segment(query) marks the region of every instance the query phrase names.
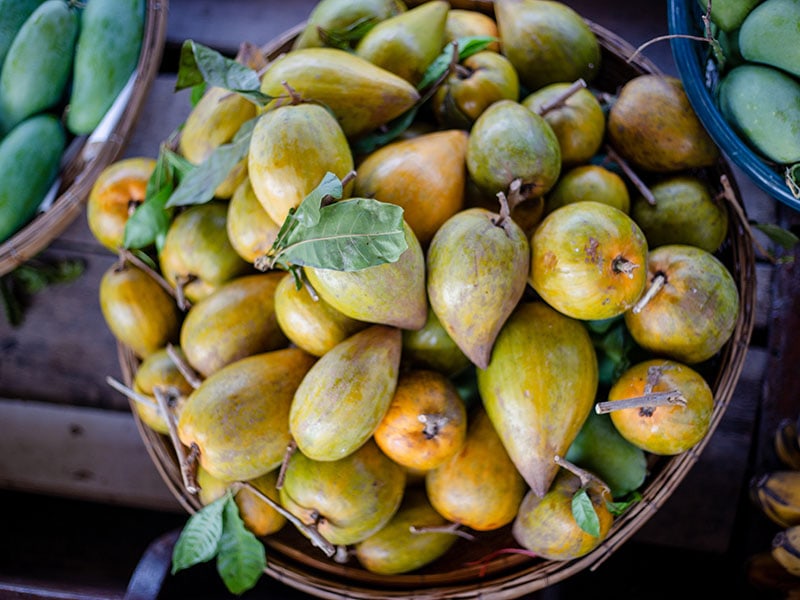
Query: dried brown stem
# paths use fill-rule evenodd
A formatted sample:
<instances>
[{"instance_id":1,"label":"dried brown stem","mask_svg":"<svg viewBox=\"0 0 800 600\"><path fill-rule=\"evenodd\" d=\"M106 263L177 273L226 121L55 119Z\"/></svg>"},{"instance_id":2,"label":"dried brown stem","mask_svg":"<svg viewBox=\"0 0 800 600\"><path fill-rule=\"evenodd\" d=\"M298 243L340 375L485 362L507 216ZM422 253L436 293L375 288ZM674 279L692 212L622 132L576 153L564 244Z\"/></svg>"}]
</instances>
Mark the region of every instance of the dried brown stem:
<instances>
[{"instance_id":1,"label":"dried brown stem","mask_svg":"<svg viewBox=\"0 0 800 600\"><path fill-rule=\"evenodd\" d=\"M117 391L121 393L131 400L148 407L158 406L154 399L149 396L139 393L128 387L112 377L108 376L105 379L106 383Z\"/></svg>"},{"instance_id":2,"label":"dried brown stem","mask_svg":"<svg viewBox=\"0 0 800 600\"><path fill-rule=\"evenodd\" d=\"M638 396L622 400L600 402L595 405L595 411L599 414L605 414L617 410L632 408L648 408L662 406L672 406L676 405L685 406L687 402L684 396L677 390L671 390L662 392L649 392L642 396Z\"/></svg>"},{"instance_id":3,"label":"dried brown stem","mask_svg":"<svg viewBox=\"0 0 800 600\"><path fill-rule=\"evenodd\" d=\"M183 310L187 310L190 306L190 304L181 300L179 292L169 284L163 276L129 250L124 248L119 250L120 263L128 262L132 264L149 275L151 277L178 302L178 306Z\"/></svg>"},{"instance_id":4,"label":"dried brown stem","mask_svg":"<svg viewBox=\"0 0 800 600\"><path fill-rule=\"evenodd\" d=\"M194 445L189 456L185 453L185 448L180 439L178 434L175 416L169 406L169 401L167 393L160 386L156 386L153 391L157 402L166 422L171 440L179 463L183 484L186 490L190 494L195 494L200 490L196 480L196 464L194 457L198 451L197 446Z\"/></svg>"},{"instance_id":5,"label":"dried brown stem","mask_svg":"<svg viewBox=\"0 0 800 600\"><path fill-rule=\"evenodd\" d=\"M596 481L605 486L604 482L590 472L581 468L559 455L554 455L554 461L555 463L569 471L580 479L581 487L587 487L591 481Z\"/></svg>"},{"instance_id":6,"label":"dried brown stem","mask_svg":"<svg viewBox=\"0 0 800 600\"><path fill-rule=\"evenodd\" d=\"M561 93L547 102L540 106L536 112L541 116L545 116L548 112L564 105L568 99L578 91L587 87L586 81L581 78L572 83L572 84Z\"/></svg>"},{"instance_id":7,"label":"dried brown stem","mask_svg":"<svg viewBox=\"0 0 800 600\"><path fill-rule=\"evenodd\" d=\"M247 488L262 500L268 504L283 516L310 539L313 545L321 549L328 557L332 557L336 552L336 547L327 540L322 535L314 525L307 525L286 509L280 504L265 494L249 482L237 482L237 485Z\"/></svg>"},{"instance_id":8,"label":"dried brown stem","mask_svg":"<svg viewBox=\"0 0 800 600\"><path fill-rule=\"evenodd\" d=\"M605 147L608 157L618 164L625 174L650 205L656 206L656 199L652 192L625 160L608 144Z\"/></svg>"},{"instance_id":9,"label":"dried brown stem","mask_svg":"<svg viewBox=\"0 0 800 600\"><path fill-rule=\"evenodd\" d=\"M653 279L650 285L642 296L632 308L631 310L633 314L639 314L645 307L666 284L666 276L659 272Z\"/></svg>"},{"instance_id":10,"label":"dried brown stem","mask_svg":"<svg viewBox=\"0 0 800 600\"><path fill-rule=\"evenodd\" d=\"M202 380L194 370L177 351L176 347L172 343L166 345L166 350L168 355L176 367L179 371L193 388L196 389L202 384Z\"/></svg>"},{"instance_id":11,"label":"dried brown stem","mask_svg":"<svg viewBox=\"0 0 800 600\"><path fill-rule=\"evenodd\" d=\"M461 523L450 523L445 525L429 526L419 526L411 525L409 528L410 533L414 534L433 533L444 533L458 536L471 541L475 539L474 535L461 529Z\"/></svg>"},{"instance_id":12,"label":"dried brown stem","mask_svg":"<svg viewBox=\"0 0 800 600\"><path fill-rule=\"evenodd\" d=\"M284 481L286 469L287 469L289 460L296 450L297 448L296 442L292 439L287 445L280 467L280 470L277 479L276 488L281 489Z\"/></svg>"}]
</instances>

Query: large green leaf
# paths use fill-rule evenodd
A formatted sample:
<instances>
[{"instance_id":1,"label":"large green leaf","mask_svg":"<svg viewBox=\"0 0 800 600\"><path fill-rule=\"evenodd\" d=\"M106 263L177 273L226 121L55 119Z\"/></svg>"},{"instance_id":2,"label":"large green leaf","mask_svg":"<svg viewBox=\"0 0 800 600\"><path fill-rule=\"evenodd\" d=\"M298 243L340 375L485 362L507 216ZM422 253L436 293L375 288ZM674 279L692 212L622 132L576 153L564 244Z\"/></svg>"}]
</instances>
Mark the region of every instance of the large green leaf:
<instances>
[{"instance_id":1,"label":"large green leaf","mask_svg":"<svg viewBox=\"0 0 800 600\"><path fill-rule=\"evenodd\" d=\"M200 563L209 561L217 555L219 545L223 530L223 512L228 502L235 504L231 494L227 493L221 497L207 505L190 517L180 535L173 550L172 559L172 574Z\"/></svg>"},{"instance_id":2,"label":"large green leaf","mask_svg":"<svg viewBox=\"0 0 800 600\"><path fill-rule=\"evenodd\" d=\"M220 540L217 561L217 570L230 593L239 595L255 586L257 582L263 573L267 563L264 545L245 526L235 502L231 501L225 505L222 536Z\"/></svg>"}]
</instances>

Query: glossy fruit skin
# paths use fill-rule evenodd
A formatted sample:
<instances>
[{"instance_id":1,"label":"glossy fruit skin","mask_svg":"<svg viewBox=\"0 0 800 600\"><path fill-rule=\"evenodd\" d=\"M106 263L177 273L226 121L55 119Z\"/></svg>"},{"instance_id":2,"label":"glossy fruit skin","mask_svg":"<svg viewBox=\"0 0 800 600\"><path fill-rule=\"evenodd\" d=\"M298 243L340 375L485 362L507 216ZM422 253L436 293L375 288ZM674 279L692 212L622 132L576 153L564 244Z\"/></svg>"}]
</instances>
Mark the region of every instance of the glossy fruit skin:
<instances>
[{"instance_id":1,"label":"glossy fruit skin","mask_svg":"<svg viewBox=\"0 0 800 600\"><path fill-rule=\"evenodd\" d=\"M148 405L137 402L133 405L142 421L150 428L165 435L169 435L169 428L166 420L160 410L158 402L155 396L155 387L162 387L167 394L169 401L175 401L170 407L177 421L186 399L194 389L177 367L165 347L152 353L139 364L133 382L132 389L137 392L152 397L152 404ZM185 355L177 345L174 349L179 356L185 359ZM170 392L174 392L178 396L173 396Z\"/></svg>"},{"instance_id":2,"label":"glossy fruit skin","mask_svg":"<svg viewBox=\"0 0 800 600\"><path fill-rule=\"evenodd\" d=\"M598 153L604 140L606 117L601 105L592 92L585 88L581 88L568 97L564 103L543 113L543 108L562 94L572 85L567 82L558 82L542 87L521 100L521 104L543 117L550 125L558 138L561 151L562 169L585 163Z\"/></svg>"},{"instance_id":3,"label":"glossy fruit skin","mask_svg":"<svg viewBox=\"0 0 800 600\"><path fill-rule=\"evenodd\" d=\"M189 279L183 288L185 296L193 303L209 295L223 283L250 270L251 265L241 258L231 245L226 229L227 211L227 204L220 201L212 201L205 204L193 205L177 215L173 220L167 232L159 257L161 273L172 286L178 287L182 278Z\"/></svg>"},{"instance_id":4,"label":"glossy fruit skin","mask_svg":"<svg viewBox=\"0 0 800 600\"><path fill-rule=\"evenodd\" d=\"M290 431L298 449L311 459L321 461L335 461L353 453L370 439L389 408L397 385L402 340L399 328L382 325L373 325L354 334L338 344L322 356L303 379L294 395L289 416Z\"/></svg>"},{"instance_id":5,"label":"glossy fruit skin","mask_svg":"<svg viewBox=\"0 0 800 600\"><path fill-rule=\"evenodd\" d=\"M678 391L686 401L686 406L677 405L659 406L652 408L630 408L614 410L610 413L612 421L618 432L631 443L653 454L671 456L687 451L701 441L709 430L714 403L713 392L703 377L691 367L674 360L659 358L642 362L633 366L621 376L609 391L608 400L615 401L642 396L646 393L652 379L656 381L650 389L654 392ZM657 377L649 373L652 368Z\"/></svg>"},{"instance_id":6,"label":"glossy fruit skin","mask_svg":"<svg viewBox=\"0 0 800 600\"><path fill-rule=\"evenodd\" d=\"M436 91L431 101L435 116L440 125L446 127L458 127L469 129L482 112L495 101L506 99L515 101L519 100L519 81L516 71L505 56L490 50L477 53L463 60L457 69Z\"/></svg>"},{"instance_id":7,"label":"glossy fruit skin","mask_svg":"<svg viewBox=\"0 0 800 600\"><path fill-rule=\"evenodd\" d=\"M448 525L447 521L432 507L423 490L407 490L397 512L385 526L373 535L356 545L355 554L360 564L370 572L388 575L408 572L423 567L441 556L450 549L457 540L457 536L447 532L435 532L413 533L410 528L442 527Z\"/></svg>"},{"instance_id":8,"label":"glossy fruit skin","mask_svg":"<svg viewBox=\"0 0 800 600\"><path fill-rule=\"evenodd\" d=\"M547 195L544 208L546 215L562 206L573 202L589 200L608 204L630 215L631 198L627 186L623 178L615 172L596 164L588 164L573 167L563 172L555 185Z\"/></svg>"},{"instance_id":9,"label":"glossy fruit skin","mask_svg":"<svg viewBox=\"0 0 800 600\"><path fill-rule=\"evenodd\" d=\"M477 370L477 383L484 408L510 457L530 488L539 496L546 494L559 468L553 457L565 455L593 407L598 387L597 356L586 327L578 321L564 315L539 300L521 304L508 320L497 339L492 359L487 368Z\"/></svg>"},{"instance_id":10,"label":"glossy fruit skin","mask_svg":"<svg viewBox=\"0 0 800 600\"><path fill-rule=\"evenodd\" d=\"M303 104L281 106L267 112L259 118L253 130L248 155L248 172L253 191L273 221L282 226L291 208L296 208L309 193L318 186L329 171L342 180L354 168L353 158L342 128L332 114L323 106L307 103ZM346 186L345 195L349 194L350 186Z\"/></svg>"},{"instance_id":11,"label":"glossy fruit skin","mask_svg":"<svg viewBox=\"0 0 800 600\"><path fill-rule=\"evenodd\" d=\"M177 343L179 335L182 316L173 297L158 284L150 275L134 266L127 264L120 269L116 264L108 268L101 279L99 287L99 300L102 313L108 327L116 339L130 348L141 359L163 348L169 343Z\"/></svg>"},{"instance_id":12,"label":"glossy fruit skin","mask_svg":"<svg viewBox=\"0 0 800 600\"><path fill-rule=\"evenodd\" d=\"M446 376L435 371L423 370L409 370L399 375L395 392L388 410L373 434L375 441L388 457L405 467L425 471L439 466L461 449L466 438L467 426L467 412L455 386Z\"/></svg>"},{"instance_id":13,"label":"glossy fruit skin","mask_svg":"<svg viewBox=\"0 0 800 600\"><path fill-rule=\"evenodd\" d=\"M527 493L520 506L519 513L512 527L512 533L515 539L520 545L541 557L548 560L558 561L571 560L586 555L597 547L608 536L614 518L605 504L612 500L607 488L596 482L589 485L587 491L600 523L600 535L596 537L582 530L576 521L572 511L572 499L581 487L580 478L561 468L551 488L543 497L539 497L531 491Z\"/></svg>"},{"instance_id":14,"label":"glossy fruit skin","mask_svg":"<svg viewBox=\"0 0 800 600\"><path fill-rule=\"evenodd\" d=\"M666 284L639 312L629 311L625 313L626 326L637 343L646 350L689 364L697 364L710 358L720 350L733 334L739 314L739 293L732 275L721 261L712 254L695 246L673 244L659 247L651 251L647 265L647 280L650 285L659 273L666 277Z\"/></svg>"},{"instance_id":15,"label":"glossy fruit skin","mask_svg":"<svg viewBox=\"0 0 800 600\"><path fill-rule=\"evenodd\" d=\"M643 196L635 196L630 213L645 234L650 249L669 244L684 244L696 246L713 253L721 246L727 236L729 219L726 207L718 200L712 197L711 191L705 182L692 175L682 174L666 178L650 186L650 190L655 198L655 206L651 205Z\"/></svg>"},{"instance_id":16,"label":"glossy fruit skin","mask_svg":"<svg viewBox=\"0 0 800 600\"><path fill-rule=\"evenodd\" d=\"M405 4L399 0L320 0L314 7L303 30L295 39L292 46L293 51L300 48L326 46L326 40L320 34L320 30L334 32L338 30L346 30L354 24L369 21L378 22L407 10Z\"/></svg>"},{"instance_id":17,"label":"glossy fruit skin","mask_svg":"<svg viewBox=\"0 0 800 600\"><path fill-rule=\"evenodd\" d=\"M488 364L496 337L524 292L530 257L529 243L522 229L510 218L502 219L499 214L482 208L470 208L462 211L447 221L436 233L427 254L427 287L430 306L449 335L477 367L484 368Z\"/></svg>"},{"instance_id":18,"label":"glossy fruit skin","mask_svg":"<svg viewBox=\"0 0 800 600\"><path fill-rule=\"evenodd\" d=\"M563 3L538 0L499 0L494 3L502 50L518 71L522 85L533 91L555 82L572 82L580 78L584 79L587 83L593 81L599 71L601 63L601 53L599 41L587 23L574 9Z\"/></svg>"},{"instance_id":19,"label":"glossy fruit skin","mask_svg":"<svg viewBox=\"0 0 800 600\"><path fill-rule=\"evenodd\" d=\"M401 360L404 367L430 369L438 371L449 376L455 375L461 372L471 364L469 359L453 340L444 328L433 310L429 307L425 325L419 330L403 330L403 347Z\"/></svg>"},{"instance_id":20,"label":"glossy fruit skin","mask_svg":"<svg viewBox=\"0 0 800 600\"><path fill-rule=\"evenodd\" d=\"M515 101L509 100L499 100L487 108L474 123L470 133L466 159L468 172L475 183L483 192L493 197L499 192L507 193L512 181L521 179L522 186L520 190L525 199L545 195L557 181L561 168L561 158L558 140L550 125L541 117Z\"/></svg>"},{"instance_id":21,"label":"glossy fruit skin","mask_svg":"<svg viewBox=\"0 0 800 600\"><path fill-rule=\"evenodd\" d=\"M249 177L245 177L232 194L228 206L226 225L229 241L238 254L247 262L253 263L271 248L281 227L271 218L255 195Z\"/></svg>"},{"instance_id":22,"label":"glossy fruit skin","mask_svg":"<svg viewBox=\"0 0 800 600\"><path fill-rule=\"evenodd\" d=\"M691 106L680 79L658 74L643 74L627 81L620 90L616 100L609 110L606 127L607 139L613 148L634 167L657 173L670 173L692 168L711 167L720 158L720 151L706 130Z\"/></svg>"},{"instance_id":23,"label":"glossy fruit skin","mask_svg":"<svg viewBox=\"0 0 800 600\"><path fill-rule=\"evenodd\" d=\"M462 37L477 36L499 37L497 25L494 19L488 15L474 10L453 8L452 5L448 12L445 27L445 42L448 43ZM499 43L493 41L486 49L497 53L499 50Z\"/></svg>"},{"instance_id":24,"label":"glossy fruit skin","mask_svg":"<svg viewBox=\"0 0 800 600\"><path fill-rule=\"evenodd\" d=\"M278 467L283 460L286 448L291 439L288 418L292 398L301 380L316 359L298 348L287 348L246 357L228 365L206 378L187 400L177 424L179 438L186 447L198 446L200 464L213 476L226 481L244 481L260 476Z\"/></svg>"},{"instance_id":25,"label":"glossy fruit skin","mask_svg":"<svg viewBox=\"0 0 800 600\"><path fill-rule=\"evenodd\" d=\"M414 232L421 246L427 247L434 234L444 222L463 208L466 171L464 165L468 135L466 131L451 129L423 134L408 139L396 141L381 147L367 156L359 163L353 187L353 197L375 198L380 201L395 204L404 208L403 217Z\"/></svg>"},{"instance_id":26,"label":"glossy fruit skin","mask_svg":"<svg viewBox=\"0 0 800 600\"><path fill-rule=\"evenodd\" d=\"M274 305L275 290L285 274L278 271L236 277L224 283L213 292L193 305L186 314L181 327L180 344L190 365L202 376L207 377L223 367L244 357L285 347L290 343L277 323Z\"/></svg>"},{"instance_id":27,"label":"glossy fruit skin","mask_svg":"<svg viewBox=\"0 0 800 600\"><path fill-rule=\"evenodd\" d=\"M513 521L525 491L525 482L511 461L491 422L483 409L477 406L470 414L466 441L460 451L440 466L427 472L425 478L425 485L429 500L439 514L449 520L479 531L488 531L497 529Z\"/></svg>"},{"instance_id":28,"label":"glossy fruit skin","mask_svg":"<svg viewBox=\"0 0 800 600\"><path fill-rule=\"evenodd\" d=\"M369 324L346 316L319 297L315 299L306 287L297 288L294 278L291 274L286 274L277 285L274 298L275 314L279 325L286 336L297 346L318 357L322 356L338 344L355 333L369 326Z\"/></svg>"},{"instance_id":29,"label":"glossy fruit skin","mask_svg":"<svg viewBox=\"0 0 800 600\"><path fill-rule=\"evenodd\" d=\"M125 226L131 214L145 200L147 184L156 166L156 159L141 156L121 159L104 168L93 184L87 202L86 210L88 226L96 239L105 247L115 253L124 246Z\"/></svg>"},{"instance_id":30,"label":"glossy fruit skin","mask_svg":"<svg viewBox=\"0 0 800 600\"><path fill-rule=\"evenodd\" d=\"M380 530L394 516L401 504L406 482L406 474L404 469L386 457L371 439L370 440L354 453L335 461L315 461L298 452L293 453L287 464L283 485L279 490L281 503L284 507L306 524L318 523L318 530L326 540L335 545L345 545L358 543Z\"/></svg>"},{"instance_id":31,"label":"glossy fruit skin","mask_svg":"<svg viewBox=\"0 0 800 600\"><path fill-rule=\"evenodd\" d=\"M644 291L647 275L647 241L639 226L625 213L609 205L592 201L582 201L569 204L557 209L544 218L531 237L531 270L529 283L546 302L567 316L582 320L600 320L620 315L634 305Z\"/></svg>"}]
</instances>

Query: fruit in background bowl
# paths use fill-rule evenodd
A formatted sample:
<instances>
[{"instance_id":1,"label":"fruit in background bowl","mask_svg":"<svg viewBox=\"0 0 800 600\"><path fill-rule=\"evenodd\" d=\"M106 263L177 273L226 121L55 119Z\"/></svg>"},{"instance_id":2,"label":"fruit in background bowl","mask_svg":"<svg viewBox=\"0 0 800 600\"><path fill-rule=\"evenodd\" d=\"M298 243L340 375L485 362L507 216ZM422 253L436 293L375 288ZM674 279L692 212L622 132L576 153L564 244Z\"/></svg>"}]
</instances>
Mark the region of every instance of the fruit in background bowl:
<instances>
[{"instance_id":1,"label":"fruit in background bowl","mask_svg":"<svg viewBox=\"0 0 800 600\"><path fill-rule=\"evenodd\" d=\"M592 201L582 201L568 204L554 211L544 218L531 237L531 267L529 282L533 288L546 302L565 315L582 320L599 320L611 318L622 314L634 305L644 291L646 283L648 246L644 233L629 215L610 205Z\"/></svg>"}]
</instances>

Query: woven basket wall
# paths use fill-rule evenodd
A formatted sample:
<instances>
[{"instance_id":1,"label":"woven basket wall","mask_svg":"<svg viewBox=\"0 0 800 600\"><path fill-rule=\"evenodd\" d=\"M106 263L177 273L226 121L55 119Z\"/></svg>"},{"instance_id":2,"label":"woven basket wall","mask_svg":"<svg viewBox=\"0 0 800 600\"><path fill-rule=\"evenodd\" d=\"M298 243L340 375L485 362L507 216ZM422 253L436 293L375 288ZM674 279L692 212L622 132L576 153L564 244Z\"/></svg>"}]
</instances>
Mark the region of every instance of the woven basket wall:
<instances>
[{"instance_id":1,"label":"woven basket wall","mask_svg":"<svg viewBox=\"0 0 800 600\"><path fill-rule=\"evenodd\" d=\"M547 587L583 570L597 567L639 529L667 500L696 462L721 419L731 399L743 366L754 322L755 278L753 246L734 176L728 164L721 159L716 166L705 171L710 181L719 189L720 178L726 176L732 186L738 207L730 212L729 235L717 255L731 271L740 292L740 312L733 335L719 354L710 361L711 376L709 382L714 392L715 402L709 434L691 450L678 456L655 459L651 465L651 472L641 490L643 499L616 520L608 537L596 550L579 559L563 562L535 559L516 554L491 555L501 548L516 547L508 526L496 531L479 534L476 541L461 540L442 558L425 568L404 575L378 576L360 568L354 560L343 565L326 558L291 526L265 539L268 561L266 574L294 588L321 598L463 598L500 599L515 598ZM602 71L592 85L602 91L614 94L623 83L639 74L660 72L652 62L641 56L633 57L635 48L605 28L588 22L603 47ZM201 507L197 498L186 492L170 440L154 432L135 417L143 440L156 467L171 491L188 512L193 513ZM288 51L302 24L262 47L268 60ZM120 362L124 379L130 385L138 363L128 348L120 347ZM492 3L473 1L451 1L453 7L480 10L492 14Z\"/></svg>"},{"instance_id":2,"label":"woven basket wall","mask_svg":"<svg viewBox=\"0 0 800 600\"><path fill-rule=\"evenodd\" d=\"M43 250L70 225L82 211L94 182L104 168L120 157L131 135L151 84L159 70L166 36L168 0L147 0L146 5L146 16L143 40L130 94L107 138L102 141L90 141L90 135L74 138L67 149L60 173L56 197L47 209L38 213L36 217L10 238L0 245L0 276L11 271Z\"/></svg>"}]
</instances>

